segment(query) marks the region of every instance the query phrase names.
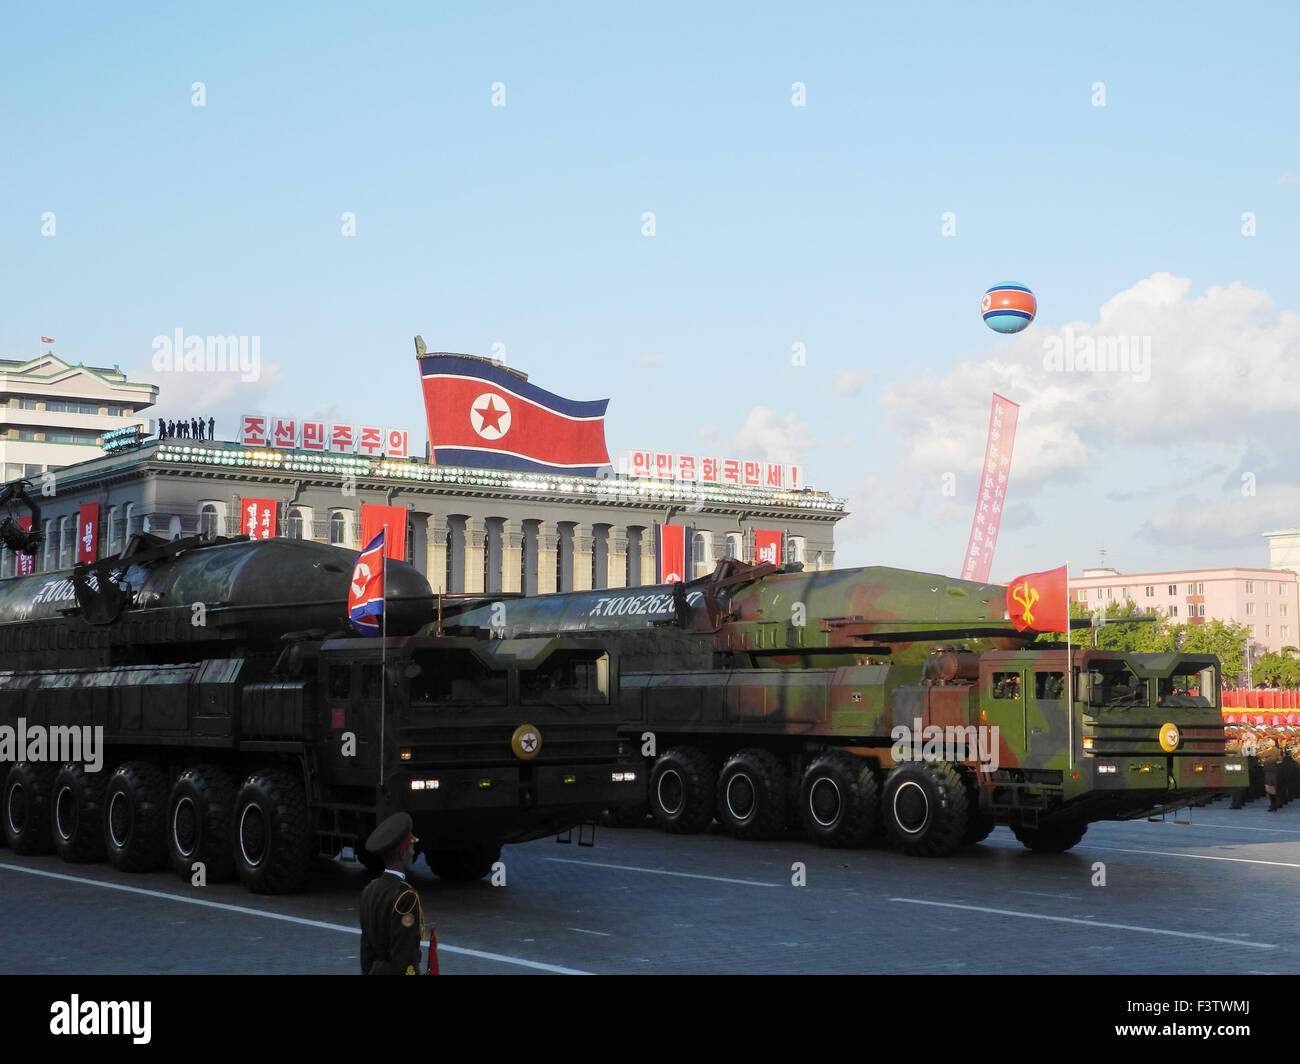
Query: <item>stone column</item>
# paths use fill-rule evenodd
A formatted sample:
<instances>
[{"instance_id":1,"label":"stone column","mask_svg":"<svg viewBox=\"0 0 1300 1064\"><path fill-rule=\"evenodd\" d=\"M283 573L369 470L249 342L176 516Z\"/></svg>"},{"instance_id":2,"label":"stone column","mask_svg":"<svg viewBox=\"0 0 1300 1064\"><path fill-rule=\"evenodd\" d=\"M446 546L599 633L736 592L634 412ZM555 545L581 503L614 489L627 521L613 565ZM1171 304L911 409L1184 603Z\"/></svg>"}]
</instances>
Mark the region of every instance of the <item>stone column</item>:
<instances>
[{"instance_id":1,"label":"stone column","mask_svg":"<svg viewBox=\"0 0 1300 1064\"><path fill-rule=\"evenodd\" d=\"M507 520L503 523L502 542L502 592L520 592L524 589L520 585L523 543L522 522L515 520Z\"/></svg>"},{"instance_id":2,"label":"stone column","mask_svg":"<svg viewBox=\"0 0 1300 1064\"><path fill-rule=\"evenodd\" d=\"M591 570L594 547L594 536L581 531L579 527L575 527L573 535L573 548L572 553L573 579L572 588L576 591L592 590Z\"/></svg>"},{"instance_id":3,"label":"stone column","mask_svg":"<svg viewBox=\"0 0 1300 1064\"><path fill-rule=\"evenodd\" d=\"M611 528L608 544L609 548L607 558L607 587L612 588L620 588L625 586L627 547L628 542L626 536L616 536Z\"/></svg>"},{"instance_id":4,"label":"stone column","mask_svg":"<svg viewBox=\"0 0 1300 1064\"><path fill-rule=\"evenodd\" d=\"M641 586L652 585L656 584L656 565L655 542L652 528L648 528L642 533L641 542Z\"/></svg>"},{"instance_id":5,"label":"stone column","mask_svg":"<svg viewBox=\"0 0 1300 1064\"><path fill-rule=\"evenodd\" d=\"M537 576L537 588L539 594L555 593L556 589L556 568L558 549L558 531L554 522L540 522L538 527L537 544L538 571Z\"/></svg>"},{"instance_id":6,"label":"stone column","mask_svg":"<svg viewBox=\"0 0 1300 1064\"><path fill-rule=\"evenodd\" d=\"M448 527L444 516L432 515L427 518L426 539L426 577L434 593L448 590L443 586L445 580Z\"/></svg>"},{"instance_id":7,"label":"stone column","mask_svg":"<svg viewBox=\"0 0 1300 1064\"><path fill-rule=\"evenodd\" d=\"M487 534L486 521L481 518L467 518L465 533L465 592L483 594L486 590L484 583L484 556L487 550Z\"/></svg>"}]
</instances>

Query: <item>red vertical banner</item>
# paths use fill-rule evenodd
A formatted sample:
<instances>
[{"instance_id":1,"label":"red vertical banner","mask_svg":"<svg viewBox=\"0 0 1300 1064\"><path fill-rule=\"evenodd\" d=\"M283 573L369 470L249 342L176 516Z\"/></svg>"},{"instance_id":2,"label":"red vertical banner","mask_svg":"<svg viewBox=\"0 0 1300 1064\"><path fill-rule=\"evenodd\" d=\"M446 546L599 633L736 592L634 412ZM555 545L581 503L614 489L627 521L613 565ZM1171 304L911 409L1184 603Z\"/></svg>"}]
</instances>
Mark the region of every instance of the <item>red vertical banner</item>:
<instances>
[{"instance_id":1,"label":"red vertical banner","mask_svg":"<svg viewBox=\"0 0 1300 1064\"><path fill-rule=\"evenodd\" d=\"M253 539L265 539L274 538L277 533L277 522L276 518L277 506L276 500L249 498L242 498L241 503L241 533Z\"/></svg>"},{"instance_id":2,"label":"red vertical banner","mask_svg":"<svg viewBox=\"0 0 1300 1064\"><path fill-rule=\"evenodd\" d=\"M15 576L21 576L34 575L36 560L35 555L28 555L24 553L17 553L16 558ZM32 521L31 516L22 516L17 519L20 527L25 531L30 530Z\"/></svg>"},{"instance_id":3,"label":"red vertical banner","mask_svg":"<svg viewBox=\"0 0 1300 1064\"><path fill-rule=\"evenodd\" d=\"M78 525L77 552L76 559L78 563L85 563L97 560L99 509L99 503L88 503L80 505Z\"/></svg>"},{"instance_id":4,"label":"red vertical banner","mask_svg":"<svg viewBox=\"0 0 1300 1064\"><path fill-rule=\"evenodd\" d=\"M1018 416L1019 405L994 392L984 463L977 494L976 507L970 537L962 565L962 579L988 583L1004 505Z\"/></svg>"},{"instance_id":5,"label":"red vertical banner","mask_svg":"<svg viewBox=\"0 0 1300 1064\"><path fill-rule=\"evenodd\" d=\"M382 531L387 530L384 549L385 557L398 561L406 561L407 522L408 512L405 507L375 505L363 503L361 507L361 541L367 545Z\"/></svg>"},{"instance_id":6,"label":"red vertical banner","mask_svg":"<svg viewBox=\"0 0 1300 1064\"><path fill-rule=\"evenodd\" d=\"M685 526L665 524L655 524L656 582L662 584L679 582L689 579L691 530Z\"/></svg>"},{"instance_id":7,"label":"red vertical banner","mask_svg":"<svg viewBox=\"0 0 1300 1064\"><path fill-rule=\"evenodd\" d=\"M766 564L780 565L782 560L782 532L774 530L755 530L754 536L755 550L754 560L756 564Z\"/></svg>"}]
</instances>

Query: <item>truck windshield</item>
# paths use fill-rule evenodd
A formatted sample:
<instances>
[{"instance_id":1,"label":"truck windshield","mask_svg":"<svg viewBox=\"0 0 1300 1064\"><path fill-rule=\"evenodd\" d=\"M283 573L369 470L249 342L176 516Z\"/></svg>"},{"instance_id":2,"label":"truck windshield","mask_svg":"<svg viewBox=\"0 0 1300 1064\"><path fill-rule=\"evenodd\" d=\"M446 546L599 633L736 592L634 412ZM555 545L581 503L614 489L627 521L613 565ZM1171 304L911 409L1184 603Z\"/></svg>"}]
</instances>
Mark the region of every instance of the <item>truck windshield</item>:
<instances>
[{"instance_id":1,"label":"truck windshield","mask_svg":"<svg viewBox=\"0 0 1300 1064\"><path fill-rule=\"evenodd\" d=\"M507 701L507 673L490 670L470 651L461 649L418 650L412 654L412 664L406 672L410 685L410 698L413 705L464 703L499 706Z\"/></svg>"},{"instance_id":2,"label":"truck windshield","mask_svg":"<svg viewBox=\"0 0 1300 1064\"><path fill-rule=\"evenodd\" d=\"M1170 676L1157 680L1157 705L1169 707L1213 707L1218 703L1214 668L1197 669L1186 664Z\"/></svg>"},{"instance_id":3,"label":"truck windshield","mask_svg":"<svg viewBox=\"0 0 1300 1064\"><path fill-rule=\"evenodd\" d=\"M1099 661L1092 664L1089 671L1090 689L1089 704L1095 706L1127 707L1140 706L1149 706L1150 700L1148 681L1136 677L1124 661Z\"/></svg>"}]
</instances>

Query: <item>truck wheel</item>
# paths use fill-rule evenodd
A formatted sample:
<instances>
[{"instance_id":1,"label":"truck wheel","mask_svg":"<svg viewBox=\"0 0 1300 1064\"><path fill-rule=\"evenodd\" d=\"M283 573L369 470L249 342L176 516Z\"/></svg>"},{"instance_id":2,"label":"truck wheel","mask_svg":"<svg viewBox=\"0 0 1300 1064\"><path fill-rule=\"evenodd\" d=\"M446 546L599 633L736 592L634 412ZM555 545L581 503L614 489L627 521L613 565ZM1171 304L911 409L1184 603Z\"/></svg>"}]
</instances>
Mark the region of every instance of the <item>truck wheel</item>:
<instances>
[{"instance_id":1,"label":"truck wheel","mask_svg":"<svg viewBox=\"0 0 1300 1064\"><path fill-rule=\"evenodd\" d=\"M151 871L166 865L165 820L167 800L167 779L158 767L143 761L132 761L119 766L109 779L104 798L104 842L108 859L119 870L129 872Z\"/></svg>"},{"instance_id":2,"label":"truck wheel","mask_svg":"<svg viewBox=\"0 0 1300 1064\"><path fill-rule=\"evenodd\" d=\"M302 783L294 774L282 769L271 769L249 775L240 787L234 805L233 831L234 835L233 858L239 878L249 890L255 893L277 894L297 891L306 887L312 866L314 838L311 829L309 809Z\"/></svg>"},{"instance_id":3,"label":"truck wheel","mask_svg":"<svg viewBox=\"0 0 1300 1064\"><path fill-rule=\"evenodd\" d=\"M713 819L715 773L708 756L695 747L683 746L668 750L656 760L650 782L650 811L657 825L669 833L697 833L706 829Z\"/></svg>"},{"instance_id":4,"label":"truck wheel","mask_svg":"<svg viewBox=\"0 0 1300 1064\"><path fill-rule=\"evenodd\" d=\"M1013 832L1017 840L1032 851L1058 853L1067 851L1077 844L1085 834L1087 829L1087 824L1066 825L1043 828L1029 828L1021 826L1013 826Z\"/></svg>"},{"instance_id":5,"label":"truck wheel","mask_svg":"<svg viewBox=\"0 0 1300 1064\"><path fill-rule=\"evenodd\" d=\"M202 863L206 882L224 882L234 877L234 859L232 849L232 813L237 784L233 774L220 766L202 765L185 770L172 786L167 813L167 849L172 868L182 880L192 881L195 863Z\"/></svg>"},{"instance_id":6,"label":"truck wheel","mask_svg":"<svg viewBox=\"0 0 1300 1064\"><path fill-rule=\"evenodd\" d=\"M434 852L424 854L430 868L439 879L457 882L470 882L479 880L490 873L494 864L499 860L501 851L499 845L487 845L459 850Z\"/></svg>"},{"instance_id":7,"label":"truck wheel","mask_svg":"<svg viewBox=\"0 0 1300 1064\"><path fill-rule=\"evenodd\" d=\"M54 849L65 861L77 863L99 861L105 857L104 831L104 802L110 775L104 772L88 772L82 764L66 763L59 769L53 784L52 817L52 838Z\"/></svg>"},{"instance_id":8,"label":"truck wheel","mask_svg":"<svg viewBox=\"0 0 1300 1064\"><path fill-rule=\"evenodd\" d=\"M716 792L717 818L730 835L739 839L766 839L779 835L786 825L788 800L786 772L779 759L769 751L757 748L746 748L729 757L719 774Z\"/></svg>"},{"instance_id":9,"label":"truck wheel","mask_svg":"<svg viewBox=\"0 0 1300 1064\"><path fill-rule=\"evenodd\" d=\"M817 756L804 772L800 788L800 807L803 824L809 836L822 846L836 848L862 847L874 836L879 820L879 790L871 764L863 758L842 750L830 750Z\"/></svg>"},{"instance_id":10,"label":"truck wheel","mask_svg":"<svg viewBox=\"0 0 1300 1064\"><path fill-rule=\"evenodd\" d=\"M907 854L919 856L947 856L961 846L968 818L967 792L954 766L944 762L904 763L896 767L887 779L884 790L883 811L887 828Z\"/></svg>"},{"instance_id":11,"label":"truck wheel","mask_svg":"<svg viewBox=\"0 0 1300 1064\"><path fill-rule=\"evenodd\" d=\"M639 801L618 806L611 807L605 811L602 820L605 826L617 828L633 828L640 827L644 822L649 812L647 802Z\"/></svg>"},{"instance_id":12,"label":"truck wheel","mask_svg":"<svg viewBox=\"0 0 1300 1064\"><path fill-rule=\"evenodd\" d=\"M48 853L51 847L50 812L52 785L57 770L54 766L21 761L12 766L5 781L3 795L3 829L6 840L16 854L27 855Z\"/></svg>"}]
</instances>

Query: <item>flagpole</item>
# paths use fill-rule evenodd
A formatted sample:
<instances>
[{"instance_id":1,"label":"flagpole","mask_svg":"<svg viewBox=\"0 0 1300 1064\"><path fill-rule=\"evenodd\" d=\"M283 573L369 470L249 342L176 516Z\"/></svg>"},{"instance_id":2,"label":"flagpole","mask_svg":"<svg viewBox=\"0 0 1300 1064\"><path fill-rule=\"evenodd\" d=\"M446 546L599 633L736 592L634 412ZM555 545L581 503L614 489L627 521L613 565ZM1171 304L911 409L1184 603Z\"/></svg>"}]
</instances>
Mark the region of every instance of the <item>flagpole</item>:
<instances>
[{"instance_id":1,"label":"flagpole","mask_svg":"<svg viewBox=\"0 0 1300 1064\"><path fill-rule=\"evenodd\" d=\"M381 579L381 676L380 680L381 692L381 735L379 777L380 790L382 791L385 759L386 695L387 678L386 669L386 563L388 527L385 523L383 530L383 548L380 555Z\"/></svg>"},{"instance_id":2,"label":"flagpole","mask_svg":"<svg viewBox=\"0 0 1300 1064\"><path fill-rule=\"evenodd\" d=\"M1071 627L1069 609L1070 604L1068 576L1069 570L1069 563L1067 558L1066 567L1066 608L1065 612L1067 651L1066 665L1068 698L1067 705L1068 720L1069 768L1073 770L1075 762L1074 733L1074 715L1075 711L1073 681L1073 666L1071 642Z\"/></svg>"}]
</instances>

